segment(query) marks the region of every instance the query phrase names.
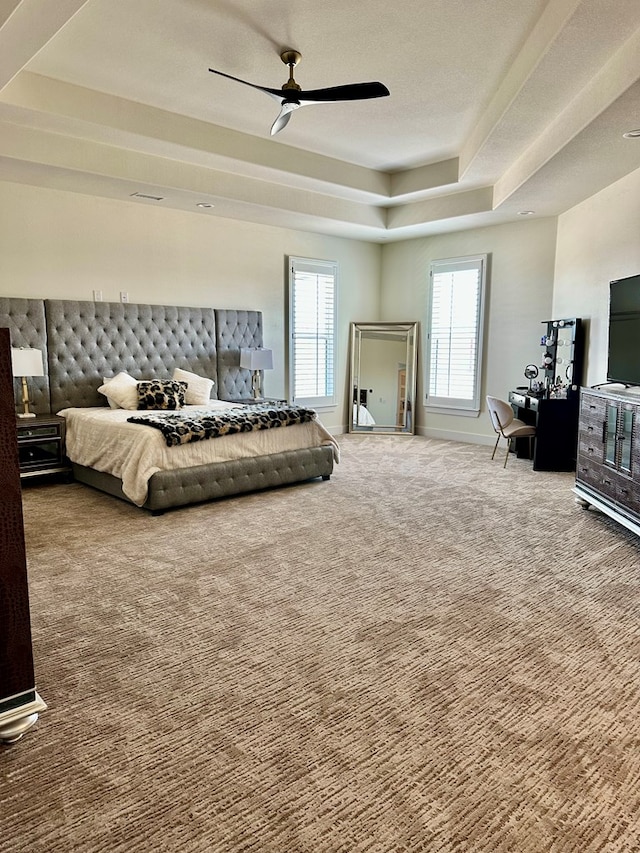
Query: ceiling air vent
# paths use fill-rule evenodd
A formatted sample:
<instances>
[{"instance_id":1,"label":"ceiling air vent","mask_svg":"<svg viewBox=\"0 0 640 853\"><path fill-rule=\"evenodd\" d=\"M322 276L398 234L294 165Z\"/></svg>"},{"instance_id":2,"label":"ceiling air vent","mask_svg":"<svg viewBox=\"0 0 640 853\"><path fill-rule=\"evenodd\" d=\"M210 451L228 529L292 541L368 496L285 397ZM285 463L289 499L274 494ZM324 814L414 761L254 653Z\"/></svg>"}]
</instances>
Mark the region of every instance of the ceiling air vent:
<instances>
[{"instance_id":1,"label":"ceiling air vent","mask_svg":"<svg viewBox=\"0 0 640 853\"><path fill-rule=\"evenodd\" d=\"M160 201L164 199L164 197L154 196L149 194L145 194L140 192L135 192L131 194L131 197L141 198L156 201Z\"/></svg>"}]
</instances>

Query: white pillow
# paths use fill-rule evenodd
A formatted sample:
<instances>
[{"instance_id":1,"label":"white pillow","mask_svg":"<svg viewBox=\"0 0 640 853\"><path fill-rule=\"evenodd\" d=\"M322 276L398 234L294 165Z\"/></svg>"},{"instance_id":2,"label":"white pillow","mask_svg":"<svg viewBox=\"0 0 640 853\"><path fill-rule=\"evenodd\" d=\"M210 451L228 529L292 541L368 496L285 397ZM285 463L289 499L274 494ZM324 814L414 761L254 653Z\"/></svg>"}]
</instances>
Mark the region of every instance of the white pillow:
<instances>
[{"instance_id":1,"label":"white pillow","mask_svg":"<svg viewBox=\"0 0 640 853\"><path fill-rule=\"evenodd\" d=\"M105 380L104 384L98 388L98 392L103 394L107 397L109 404L112 408L118 408L136 410L138 406L137 380L136 380L125 372L120 372L115 377Z\"/></svg>"},{"instance_id":2,"label":"white pillow","mask_svg":"<svg viewBox=\"0 0 640 853\"><path fill-rule=\"evenodd\" d=\"M189 405L206 405L209 401L214 383L212 380L184 370L176 368L173 373L173 380L186 382L188 387L185 398L185 403Z\"/></svg>"},{"instance_id":3,"label":"white pillow","mask_svg":"<svg viewBox=\"0 0 640 853\"><path fill-rule=\"evenodd\" d=\"M119 407L115 401L111 399L107 398L110 408L115 409L119 408ZM105 384L111 381L114 377L103 377L103 384Z\"/></svg>"}]
</instances>

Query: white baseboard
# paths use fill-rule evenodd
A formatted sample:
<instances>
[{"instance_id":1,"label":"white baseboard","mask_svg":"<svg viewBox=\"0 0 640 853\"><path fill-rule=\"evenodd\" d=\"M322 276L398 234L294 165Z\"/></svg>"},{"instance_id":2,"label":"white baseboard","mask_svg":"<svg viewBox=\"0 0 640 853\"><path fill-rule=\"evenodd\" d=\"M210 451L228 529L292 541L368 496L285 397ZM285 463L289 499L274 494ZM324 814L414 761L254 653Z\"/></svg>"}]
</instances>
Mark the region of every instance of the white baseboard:
<instances>
[{"instance_id":1,"label":"white baseboard","mask_svg":"<svg viewBox=\"0 0 640 853\"><path fill-rule=\"evenodd\" d=\"M416 434L426 437L437 439L488 446L493 446L495 442L495 435L485 435L449 430L436 429L420 426L416 428ZM332 435L336 436L348 433L348 426L336 426L334 427L327 427L328 432ZM364 432L358 434L367 434Z\"/></svg>"},{"instance_id":2,"label":"white baseboard","mask_svg":"<svg viewBox=\"0 0 640 853\"><path fill-rule=\"evenodd\" d=\"M450 430L436 429L421 426L416 429L417 434L432 438L486 446L493 446L495 443L495 435L490 436L479 434Z\"/></svg>"}]
</instances>

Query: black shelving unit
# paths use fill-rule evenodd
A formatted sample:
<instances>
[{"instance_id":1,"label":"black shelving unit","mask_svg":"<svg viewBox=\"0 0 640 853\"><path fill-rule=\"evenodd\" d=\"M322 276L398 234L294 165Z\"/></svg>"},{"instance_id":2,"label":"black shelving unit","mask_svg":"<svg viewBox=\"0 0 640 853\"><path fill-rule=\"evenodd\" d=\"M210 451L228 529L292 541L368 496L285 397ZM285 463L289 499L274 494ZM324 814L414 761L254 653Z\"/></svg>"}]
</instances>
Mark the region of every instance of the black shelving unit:
<instances>
[{"instance_id":1,"label":"black shelving unit","mask_svg":"<svg viewBox=\"0 0 640 853\"><path fill-rule=\"evenodd\" d=\"M558 471L570 471L575 469L577 445L579 400L584 361L584 328L580 317L543 321L544 331L540 341L539 381L536 385L537 390L524 393L520 390L509 392L509 400L517 418L536 427L536 437L533 464L534 470ZM528 455L528 440L516 440L517 456Z\"/></svg>"}]
</instances>

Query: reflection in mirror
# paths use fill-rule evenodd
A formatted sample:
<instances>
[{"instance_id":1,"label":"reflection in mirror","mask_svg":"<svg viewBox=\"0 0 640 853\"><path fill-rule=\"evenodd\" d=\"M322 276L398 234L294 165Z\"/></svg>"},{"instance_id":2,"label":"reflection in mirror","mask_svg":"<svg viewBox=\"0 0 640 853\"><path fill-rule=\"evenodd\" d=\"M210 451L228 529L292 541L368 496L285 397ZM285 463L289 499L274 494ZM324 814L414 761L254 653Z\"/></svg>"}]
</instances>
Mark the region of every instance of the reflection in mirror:
<instances>
[{"instance_id":1,"label":"reflection in mirror","mask_svg":"<svg viewBox=\"0 0 640 853\"><path fill-rule=\"evenodd\" d=\"M351 323L350 370L350 384L352 395L349 425L349 432L367 432L377 434L411 434L415 433L414 411L417 359L417 322L399 323Z\"/></svg>"}]
</instances>

